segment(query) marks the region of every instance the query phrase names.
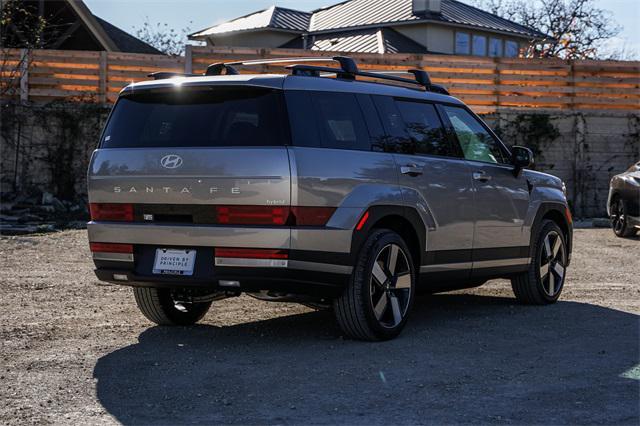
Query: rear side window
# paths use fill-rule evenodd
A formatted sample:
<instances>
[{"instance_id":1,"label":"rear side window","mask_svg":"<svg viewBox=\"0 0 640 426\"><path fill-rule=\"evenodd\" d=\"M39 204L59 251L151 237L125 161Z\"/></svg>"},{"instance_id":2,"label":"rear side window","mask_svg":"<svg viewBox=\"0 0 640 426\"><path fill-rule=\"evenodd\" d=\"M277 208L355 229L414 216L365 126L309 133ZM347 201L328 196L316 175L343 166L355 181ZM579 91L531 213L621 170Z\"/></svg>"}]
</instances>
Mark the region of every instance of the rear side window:
<instances>
[{"instance_id":1,"label":"rear side window","mask_svg":"<svg viewBox=\"0 0 640 426\"><path fill-rule=\"evenodd\" d=\"M292 130L293 144L297 146L320 147L334 149L371 150L370 136L359 104L356 95L348 93L320 92L288 92L286 96L288 109Z\"/></svg>"},{"instance_id":2,"label":"rear side window","mask_svg":"<svg viewBox=\"0 0 640 426\"><path fill-rule=\"evenodd\" d=\"M445 135L441 121L434 105L425 103L406 101L396 101L397 106L407 128L407 132L412 139L414 152L418 154L445 156L455 156L454 150Z\"/></svg>"},{"instance_id":3,"label":"rear side window","mask_svg":"<svg viewBox=\"0 0 640 426\"><path fill-rule=\"evenodd\" d=\"M247 146L278 146L286 144L288 137L286 121L281 93L275 90L238 87L215 87L203 89L190 89L139 93L123 97L117 103L103 134L101 148L192 147Z\"/></svg>"}]
</instances>

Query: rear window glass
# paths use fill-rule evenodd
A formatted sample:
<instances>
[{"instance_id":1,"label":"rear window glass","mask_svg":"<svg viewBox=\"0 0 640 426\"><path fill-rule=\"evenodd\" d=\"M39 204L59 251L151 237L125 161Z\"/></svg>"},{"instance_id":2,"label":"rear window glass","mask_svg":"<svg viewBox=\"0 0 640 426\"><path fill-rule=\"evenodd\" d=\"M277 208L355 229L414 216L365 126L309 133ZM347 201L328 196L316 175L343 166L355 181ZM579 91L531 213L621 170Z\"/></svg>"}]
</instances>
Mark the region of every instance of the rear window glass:
<instances>
[{"instance_id":1,"label":"rear window glass","mask_svg":"<svg viewBox=\"0 0 640 426\"><path fill-rule=\"evenodd\" d=\"M140 93L123 97L118 101L103 134L101 148L184 147L255 146L276 146L285 145L288 134L281 93L275 90L238 87L218 87L196 90L177 90Z\"/></svg>"}]
</instances>

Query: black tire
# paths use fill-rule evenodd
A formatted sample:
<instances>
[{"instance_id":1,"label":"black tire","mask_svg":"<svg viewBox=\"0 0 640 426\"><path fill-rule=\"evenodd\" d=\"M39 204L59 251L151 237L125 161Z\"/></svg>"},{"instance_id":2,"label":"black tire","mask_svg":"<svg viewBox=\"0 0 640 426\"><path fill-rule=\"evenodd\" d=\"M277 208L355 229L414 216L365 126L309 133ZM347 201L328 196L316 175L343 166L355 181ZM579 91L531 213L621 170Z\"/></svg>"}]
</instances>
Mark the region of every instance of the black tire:
<instances>
[{"instance_id":1,"label":"black tire","mask_svg":"<svg viewBox=\"0 0 640 426\"><path fill-rule=\"evenodd\" d=\"M340 297L334 300L334 310L338 323L345 334L351 338L369 341L388 340L397 336L405 325L411 309L415 295L416 279L414 264L409 250L406 244L398 234L389 230L375 230L366 240L358 256L349 284ZM391 267L392 259L396 260ZM374 303L378 310L374 309Z\"/></svg>"},{"instance_id":2,"label":"black tire","mask_svg":"<svg viewBox=\"0 0 640 426\"><path fill-rule=\"evenodd\" d=\"M194 324L204 317L211 305L211 302L186 303L183 304L175 302L170 289L158 288L141 288L135 287L134 292L135 299L139 309L147 319L159 325L172 326L186 326Z\"/></svg>"},{"instance_id":3,"label":"black tire","mask_svg":"<svg viewBox=\"0 0 640 426\"><path fill-rule=\"evenodd\" d=\"M528 271L511 278L512 289L518 301L525 304L543 305L553 303L557 301L563 289L566 276L566 268L568 256L565 236L559 226L551 220L545 220L541 224L536 235L532 235L532 258ZM557 249L555 244L560 244Z\"/></svg>"},{"instance_id":4,"label":"black tire","mask_svg":"<svg viewBox=\"0 0 640 426\"><path fill-rule=\"evenodd\" d=\"M637 233L637 229L634 227L629 225L627 218L627 207L625 201L616 195L612 201L610 207L610 218L613 230L615 235L622 238L632 237Z\"/></svg>"}]
</instances>

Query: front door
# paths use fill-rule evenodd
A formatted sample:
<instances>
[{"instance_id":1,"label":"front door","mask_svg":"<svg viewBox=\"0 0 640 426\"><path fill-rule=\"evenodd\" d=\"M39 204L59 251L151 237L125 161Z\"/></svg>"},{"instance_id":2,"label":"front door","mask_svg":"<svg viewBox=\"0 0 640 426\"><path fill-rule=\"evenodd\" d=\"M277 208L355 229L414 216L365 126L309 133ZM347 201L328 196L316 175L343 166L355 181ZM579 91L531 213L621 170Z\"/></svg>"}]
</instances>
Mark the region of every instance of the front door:
<instances>
[{"instance_id":1,"label":"front door","mask_svg":"<svg viewBox=\"0 0 640 426\"><path fill-rule=\"evenodd\" d=\"M514 174L514 168L510 163L510 154L502 144L486 127L479 119L463 107L451 106L442 106L441 110L458 142L470 169L473 182L475 222L473 244L473 276L489 275L499 269L507 269L528 263L529 236L525 232L524 224L529 204L529 191L526 179L522 173Z\"/></svg>"}]
</instances>

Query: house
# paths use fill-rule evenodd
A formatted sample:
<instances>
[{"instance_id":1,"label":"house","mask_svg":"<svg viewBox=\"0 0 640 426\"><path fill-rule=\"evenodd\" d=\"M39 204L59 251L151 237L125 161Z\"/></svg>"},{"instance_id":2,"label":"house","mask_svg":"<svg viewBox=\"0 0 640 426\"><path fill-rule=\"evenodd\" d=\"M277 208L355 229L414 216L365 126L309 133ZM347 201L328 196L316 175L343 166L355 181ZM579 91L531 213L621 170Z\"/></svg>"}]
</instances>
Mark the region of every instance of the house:
<instances>
[{"instance_id":1,"label":"house","mask_svg":"<svg viewBox=\"0 0 640 426\"><path fill-rule=\"evenodd\" d=\"M45 25L40 34L44 47L49 49L72 50L81 50L119 52L157 54L163 53L150 45L91 13L87 6L80 0L19 0L21 8L29 11L31 17L24 18L24 15L18 14L18 18L22 17L9 25L2 35L2 42L5 47L26 47L29 32L33 33L32 25L33 17L41 16L44 20ZM2 7L8 7L6 1Z\"/></svg>"},{"instance_id":2,"label":"house","mask_svg":"<svg viewBox=\"0 0 640 426\"><path fill-rule=\"evenodd\" d=\"M203 41L212 46L224 46L309 49L319 51L332 51L374 53L428 53L506 57L515 57L532 41L538 41L548 38L545 34L455 0L347 0L335 5L309 12L295 10L274 6L191 34L189 39Z\"/></svg>"}]
</instances>

